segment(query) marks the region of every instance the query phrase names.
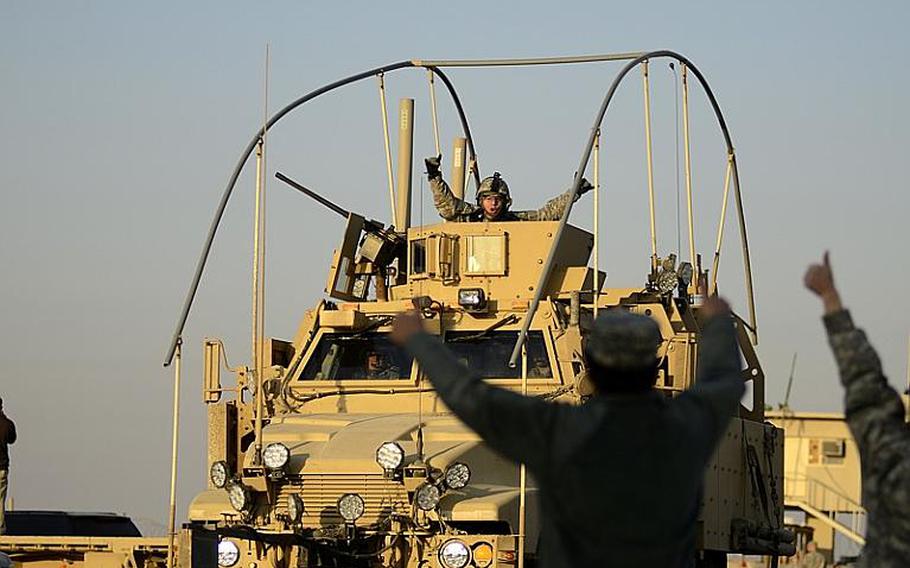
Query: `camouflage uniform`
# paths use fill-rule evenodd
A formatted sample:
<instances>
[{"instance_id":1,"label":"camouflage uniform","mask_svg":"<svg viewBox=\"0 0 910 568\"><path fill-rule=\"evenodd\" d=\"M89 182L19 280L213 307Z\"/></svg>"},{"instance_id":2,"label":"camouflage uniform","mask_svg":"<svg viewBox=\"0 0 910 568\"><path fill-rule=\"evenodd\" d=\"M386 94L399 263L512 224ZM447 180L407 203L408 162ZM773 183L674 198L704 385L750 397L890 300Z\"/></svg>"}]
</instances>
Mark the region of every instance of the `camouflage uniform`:
<instances>
[{"instance_id":1,"label":"camouflage uniform","mask_svg":"<svg viewBox=\"0 0 910 568\"><path fill-rule=\"evenodd\" d=\"M855 328L849 311L843 310L824 316L824 322L845 390L845 417L860 451L863 483L863 503L868 513L866 545L857 566L863 568L888 568L908 565L910 561L910 430L905 420L905 409L898 394L888 383L883 374L880 360L862 330Z\"/></svg>"},{"instance_id":2,"label":"camouflage uniform","mask_svg":"<svg viewBox=\"0 0 910 568\"><path fill-rule=\"evenodd\" d=\"M463 222L477 222L485 220L483 209L479 206L460 199L453 194L447 183L443 180L441 174L430 179L429 183L434 196L434 204L441 217L448 221ZM537 210L519 211L504 210L494 221L548 221L559 220L570 199L570 190L548 201L544 206ZM581 194L576 194L576 202Z\"/></svg>"}]
</instances>

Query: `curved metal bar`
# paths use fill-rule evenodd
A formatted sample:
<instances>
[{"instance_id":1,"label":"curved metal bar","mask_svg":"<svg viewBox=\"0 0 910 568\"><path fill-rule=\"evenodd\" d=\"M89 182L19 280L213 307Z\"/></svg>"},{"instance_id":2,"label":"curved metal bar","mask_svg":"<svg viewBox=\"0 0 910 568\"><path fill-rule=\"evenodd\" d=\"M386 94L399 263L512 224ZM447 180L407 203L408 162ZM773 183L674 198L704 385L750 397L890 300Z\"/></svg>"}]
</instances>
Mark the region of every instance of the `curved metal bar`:
<instances>
[{"instance_id":1,"label":"curved metal bar","mask_svg":"<svg viewBox=\"0 0 910 568\"><path fill-rule=\"evenodd\" d=\"M629 52L623 53L557 57L533 58L496 59L476 60L412 60L415 66L430 67L480 67L503 66L529 66L552 65L600 62L630 60L645 54L647 52Z\"/></svg>"},{"instance_id":2,"label":"curved metal bar","mask_svg":"<svg viewBox=\"0 0 910 568\"><path fill-rule=\"evenodd\" d=\"M274 124L297 107L328 92L349 84L375 75L406 68L419 66L412 61L402 61L379 67L344 78L317 89L295 100L274 114L256 134L241 154L229 180L215 213L192 281L164 362L165 367L170 365L187 320L218 228L235 185L244 166L259 140ZM442 79L454 102L468 142L470 151L476 162L474 146L463 107L453 85L446 75L436 68L432 71ZM479 174L475 169L475 174L478 178L479 186Z\"/></svg>"},{"instance_id":3,"label":"curved metal bar","mask_svg":"<svg viewBox=\"0 0 910 568\"><path fill-rule=\"evenodd\" d=\"M280 110L267 121L263 128L259 129L242 153L234 169L214 215L204 246L179 319L164 362L165 367L169 366L174 356L177 344L183 331L203 273L219 225L237 180L247 160L265 131L269 129L282 118L297 107L319 96L335 89L377 74L413 66L410 61L402 61L394 64L387 65L344 78L315 90L297 99Z\"/></svg>"},{"instance_id":4,"label":"curved metal bar","mask_svg":"<svg viewBox=\"0 0 910 568\"><path fill-rule=\"evenodd\" d=\"M624 66L617 75L606 94L593 125L570 191L571 196L561 218L533 297L509 361L510 366L515 366L543 293L552 271L558 246L588 162L590 158L596 137L610 103L618 87L627 74L637 65L650 59L661 57L672 58L685 65L692 71L705 91L724 137L728 152L735 155L731 137L724 118L716 99L703 75L689 60L680 54L669 50L659 50L646 53L636 57ZM747 276L747 292L753 333L757 334L751 276L751 266L745 228L745 223L738 183L738 177L734 162L734 172L735 192L739 217L744 259Z\"/></svg>"},{"instance_id":5,"label":"curved metal bar","mask_svg":"<svg viewBox=\"0 0 910 568\"><path fill-rule=\"evenodd\" d=\"M436 67L426 67L440 77L449 92L455 106L458 112L466 138L471 159L474 165L473 172L475 179L476 187L480 187L480 180L479 163L477 160L476 151L473 140L464 110L460 100L451 82L448 78L446 74Z\"/></svg>"}]
</instances>

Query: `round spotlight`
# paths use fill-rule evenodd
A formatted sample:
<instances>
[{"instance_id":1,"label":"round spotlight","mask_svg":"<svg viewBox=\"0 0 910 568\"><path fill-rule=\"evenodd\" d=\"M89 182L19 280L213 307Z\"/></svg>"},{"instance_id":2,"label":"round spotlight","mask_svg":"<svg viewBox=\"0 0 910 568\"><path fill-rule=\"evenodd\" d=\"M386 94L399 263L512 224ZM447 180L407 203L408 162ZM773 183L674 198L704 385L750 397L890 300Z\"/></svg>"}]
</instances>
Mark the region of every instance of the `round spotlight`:
<instances>
[{"instance_id":1,"label":"round spotlight","mask_svg":"<svg viewBox=\"0 0 910 568\"><path fill-rule=\"evenodd\" d=\"M295 494L290 494L287 498L286 506L287 510L288 518L291 523L298 523L301 519L303 512L303 502L299 495Z\"/></svg>"},{"instance_id":2,"label":"round spotlight","mask_svg":"<svg viewBox=\"0 0 910 568\"><path fill-rule=\"evenodd\" d=\"M473 547L472 553L474 565L478 568L488 568L493 562L493 557L494 551L492 545L486 542L480 542Z\"/></svg>"},{"instance_id":3,"label":"round spotlight","mask_svg":"<svg viewBox=\"0 0 910 568\"><path fill-rule=\"evenodd\" d=\"M347 523L352 523L359 519L364 514L365 508L364 500L357 493L347 493L338 499L337 506L340 515Z\"/></svg>"},{"instance_id":4,"label":"round spotlight","mask_svg":"<svg viewBox=\"0 0 910 568\"><path fill-rule=\"evenodd\" d=\"M438 554L440 563L444 568L464 568L470 561L470 551L466 544L459 540L450 540L441 547Z\"/></svg>"},{"instance_id":5,"label":"round spotlight","mask_svg":"<svg viewBox=\"0 0 910 568\"><path fill-rule=\"evenodd\" d=\"M238 546L232 541L225 539L218 542L217 555L217 562L220 567L225 568L229 568L237 564L240 556L240 552Z\"/></svg>"},{"instance_id":6,"label":"round spotlight","mask_svg":"<svg viewBox=\"0 0 910 568\"><path fill-rule=\"evenodd\" d=\"M436 485L425 483L418 487L415 493L415 502L417 507L425 511L429 511L435 509L440 501L441 495L440 489Z\"/></svg>"},{"instance_id":7,"label":"round spotlight","mask_svg":"<svg viewBox=\"0 0 910 568\"><path fill-rule=\"evenodd\" d=\"M386 470L394 470L401 466L404 460L405 454L400 445L394 442L386 442L379 446L376 453L376 460L378 464Z\"/></svg>"},{"instance_id":8,"label":"round spotlight","mask_svg":"<svg viewBox=\"0 0 910 568\"><path fill-rule=\"evenodd\" d=\"M268 444L265 448L262 455L264 463L269 469L276 470L283 468L288 463L290 455L290 451L287 446L282 443L281 442Z\"/></svg>"},{"instance_id":9,"label":"round spotlight","mask_svg":"<svg viewBox=\"0 0 910 568\"><path fill-rule=\"evenodd\" d=\"M210 468L210 480L215 487L221 489L226 485L229 477L228 467L225 461L215 461Z\"/></svg>"},{"instance_id":10,"label":"round spotlight","mask_svg":"<svg viewBox=\"0 0 910 568\"><path fill-rule=\"evenodd\" d=\"M444 480L447 487L451 489L462 489L469 483L471 476L471 470L465 463L459 462L455 462L446 467L444 474Z\"/></svg>"},{"instance_id":11,"label":"round spotlight","mask_svg":"<svg viewBox=\"0 0 910 568\"><path fill-rule=\"evenodd\" d=\"M231 506L236 510L240 512L247 511L250 507L252 502L249 490L243 485L239 483L228 483L226 488Z\"/></svg>"}]
</instances>

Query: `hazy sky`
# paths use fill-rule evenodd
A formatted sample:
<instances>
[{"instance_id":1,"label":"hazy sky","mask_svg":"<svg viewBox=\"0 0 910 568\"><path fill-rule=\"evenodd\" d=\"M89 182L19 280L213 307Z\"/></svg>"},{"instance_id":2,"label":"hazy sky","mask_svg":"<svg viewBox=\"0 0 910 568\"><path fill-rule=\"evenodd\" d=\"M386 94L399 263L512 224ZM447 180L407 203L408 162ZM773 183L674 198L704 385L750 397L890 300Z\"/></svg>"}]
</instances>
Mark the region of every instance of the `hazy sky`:
<instances>
[{"instance_id":1,"label":"hazy sky","mask_svg":"<svg viewBox=\"0 0 910 568\"><path fill-rule=\"evenodd\" d=\"M910 200L905 173L910 134L906 64L910 10L905 2L652 2L635 9L632 3L474 2L260 2L4 2L0 7L0 307L0 392L21 436L12 453L11 493L18 508L109 510L130 513L148 526L164 522L167 513L172 375L161 364L208 225L236 158L262 121L264 45L272 44L271 110L325 83L382 64L405 59L568 55L669 48L689 56L708 78L727 117L738 152L752 253L761 338L759 350L768 379L768 402L782 401L792 353L800 353L790 405L806 410L839 410L842 396L818 318L820 307L800 286L803 269L829 247L846 300L879 349L892 383L905 383L908 333L907 291ZM569 184L599 102L619 67L618 63L554 68L450 71L471 121L484 173L497 169L510 182L517 207L533 207ZM269 165L378 220L389 217L377 87L371 79L315 102L279 124L270 138ZM252 180L245 174L230 204L185 335L180 513L204 483L205 411L200 399L202 338L225 337L232 365L248 361ZM611 287L637 286L646 274L648 249L641 80L636 73L622 87L605 123L602 257ZM301 314L319 300L331 250L340 237L341 220L277 183L269 184L268 334L290 339ZM661 252L677 248L675 91L672 72L664 61L652 63L654 142ZM701 91L693 86L691 111L698 249L710 259L723 179L724 148ZM425 75L412 69L387 76L390 112L404 95L417 99L416 159L434 153ZM741 268L735 223L728 225L721 288L743 310ZM443 145L449 147L458 130L449 99L438 89ZM417 183L414 222L435 220L427 188ZM573 211L573 224L591 226L589 197Z\"/></svg>"}]
</instances>

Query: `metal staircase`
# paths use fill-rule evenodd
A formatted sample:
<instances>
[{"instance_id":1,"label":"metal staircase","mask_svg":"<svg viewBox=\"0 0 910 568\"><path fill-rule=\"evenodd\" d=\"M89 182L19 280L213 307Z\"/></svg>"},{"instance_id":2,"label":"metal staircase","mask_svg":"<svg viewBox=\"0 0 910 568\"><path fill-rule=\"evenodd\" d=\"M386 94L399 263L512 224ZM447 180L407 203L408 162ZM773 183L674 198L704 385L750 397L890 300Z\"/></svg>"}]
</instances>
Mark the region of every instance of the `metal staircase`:
<instances>
[{"instance_id":1,"label":"metal staircase","mask_svg":"<svg viewBox=\"0 0 910 568\"><path fill-rule=\"evenodd\" d=\"M786 477L785 482L785 503L787 507L797 508L828 525L849 539L861 546L865 546L866 511L863 506L845 495L839 490L813 478L803 477ZM837 517L847 515L847 523L842 522Z\"/></svg>"}]
</instances>

